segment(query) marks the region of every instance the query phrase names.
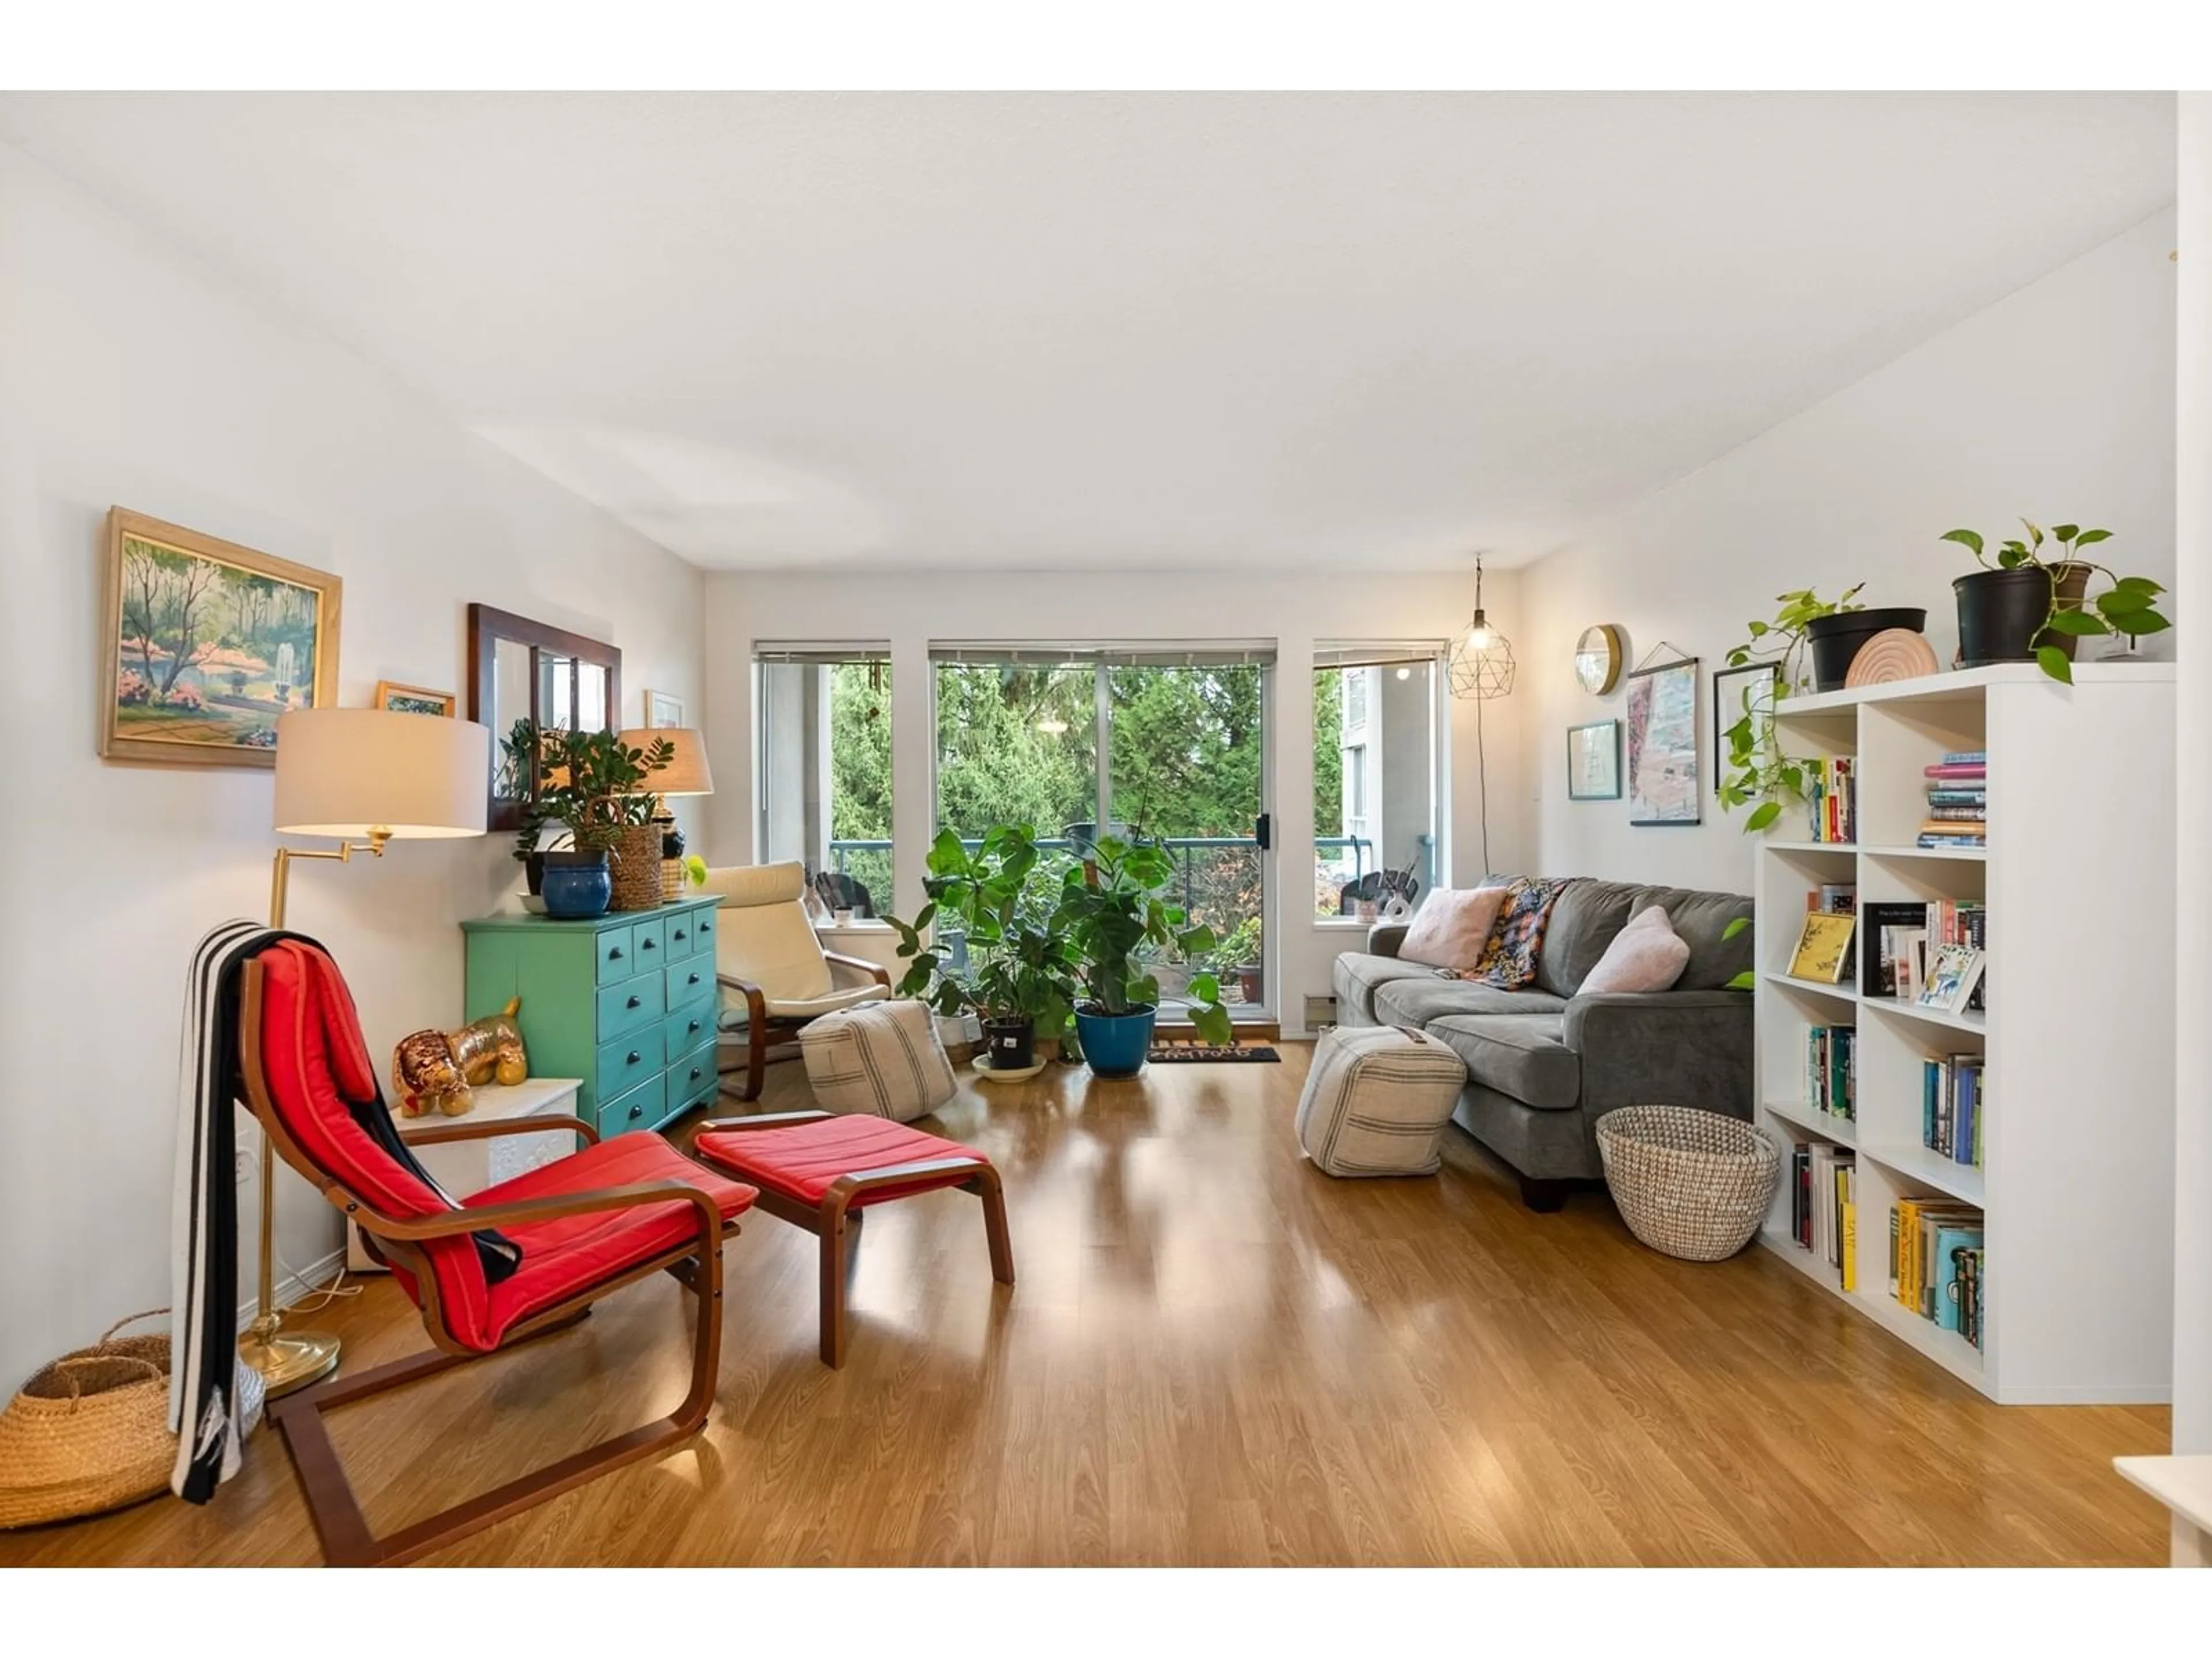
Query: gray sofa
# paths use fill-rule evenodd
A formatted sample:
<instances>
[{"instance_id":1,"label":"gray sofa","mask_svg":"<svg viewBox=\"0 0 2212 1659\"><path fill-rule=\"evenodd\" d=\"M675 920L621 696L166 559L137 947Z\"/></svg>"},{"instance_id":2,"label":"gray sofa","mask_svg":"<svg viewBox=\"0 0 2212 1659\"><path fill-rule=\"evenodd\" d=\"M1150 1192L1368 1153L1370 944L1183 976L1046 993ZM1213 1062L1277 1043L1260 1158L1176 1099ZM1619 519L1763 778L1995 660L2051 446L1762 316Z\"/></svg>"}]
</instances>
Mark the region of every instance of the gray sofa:
<instances>
[{"instance_id":1,"label":"gray sofa","mask_svg":"<svg viewBox=\"0 0 2212 1659\"><path fill-rule=\"evenodd\" d=\"M1532 987L1516 992L1442 976L1437 969L1396 957L1406 924L1381 924L1369 933L1366 951L1342 954L1333 970L1340 1024L1415 1026L1450 1045L1469 1069L1453 1119L1516 1171L1524 1202L1539 1212L1559 1209L1571 1182L1602 1176L1593 1126L1603 1113L1626 1104L1674 1103L1750 1118L1753 1102L1753 1000L1748 993L1723 988L1753 960L1750 930L1723 939L1728 922L1753 910L1747 896L1574 878L1555 899ZM1662 904L1692 954L1676 987L1664 993L1577 994L1582 982L1630 918L1653 904Z\"/></svg>"}]
</instances>

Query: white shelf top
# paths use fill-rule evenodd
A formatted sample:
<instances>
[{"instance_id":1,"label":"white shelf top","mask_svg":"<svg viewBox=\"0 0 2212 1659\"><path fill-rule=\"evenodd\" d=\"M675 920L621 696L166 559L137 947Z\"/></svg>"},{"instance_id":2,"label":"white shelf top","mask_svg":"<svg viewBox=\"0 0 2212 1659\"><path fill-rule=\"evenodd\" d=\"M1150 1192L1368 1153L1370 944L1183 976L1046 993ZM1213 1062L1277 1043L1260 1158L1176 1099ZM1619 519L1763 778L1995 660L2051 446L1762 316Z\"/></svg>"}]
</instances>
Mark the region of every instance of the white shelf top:
<instances>
[{"instance_id":1,"label":"white shelf top","mask_svg":"<svg viewBox=\"0 0 2212 1659\"><path fill-rule=\"evenodd\" d=\"M1796 977L1780 970L1765 970L1760 976L1769 981L1844 1001L1856 1003L1862 1000L1859 992L1849 983L1830 983Z\"/></svg>"},{"instance_id":2,"label":"white shelf top","mask_svg":"<svg viewBox=\"0 0 2212 1659\"><path fill-rule=\"evenodd\" d=\"M1897 1173L1963 1201L1980 1206L1984 1205L1984 1181L1983 1170L1959 1164L1936 1151L1915 1144L1868 1145L1862 1148L1864 1156Z\"/></svg>"},{"instance_id":3,"label":"white shelf top","mask_svg":"<svg viewBox=\"0 0 2212 1659\"><path fill-rule=\"evenodd\" d=\"M2169 1456L2123 1456L2113 1459L2114 1469L2124 1478L2166 1504L2176 1515L2200 1529L2212 1530L2212 1455Z\"/></svg>"},{"instance_id":4,"label":"white shelf top","mask_svg":"<svg viewBox=\"0 0 2212 1659\"><path fill-rule=\"evenodd\" d=\"M1855 1148L1858 1143L1856 1124L1851 1120L1833 1116L1810 1104L1796 1102L1764 1102L1765 1109L1771 1115L1796 1127L1838 1145Z\"/></svg>"},{"instance_id":5,"label":"white shelf top","mask_svg":"<svg viewBox=\"0 0 2212 1659\"><path fill-rule=\"evenodd\" d=\"M1769 838L1760 844L1767 849L1779 852L1852 854L1858 850L1857 844L1853 842L1819 842Z\"/></svg>"},{"instance_id":6,"label":"white shelf top","mask_svg":"<svg viewBox=\"0 0 2212 1659\"><path fill-rule=\"evenodd\" d=\"M2062 692L2066 689L2044 674L2039 665L2008 663L1978 668L1957 670L1904 681L1784 698L1776 708L1778 719L1837 713L1866 703L1918 701L1941 702L1978 698L1991 685L2045 684ZM2072 671L2075 685L2170 682L2177 678L2176 665L2171 662L2090 663L2076 663Z\"/></svg>"},{"instance_id":7,"label":"white shelf top","mask_svg":"<svg viewBox=\"0 0 2212 1659\"><path fill-rule=\"evenodd\" d=\"M1954 1012L1890 997L1857 997L1863 1005L1890 1014L1950 1029L1985 1036L1989 1029L1986 1012L1968 1010Z\"/></svg>"},{"instance_id":8,"label":"white shelf top","mask_svg":"<svg viewBox=\"0 0 2212 1659\"><path fill-rule=\"evenodd\" d=\"M573 1115L573 1102L582 1079L534 1077L512 1087L491 1084L472 1088L473 1108L456 1119L434 1112L415 1118L404 1117L396 1101L391 1107L392 1115L398 1120L404 1137L408 1129L471 1121L502 1121L547 1113L556 1115Z\"/></svg>"},{"instance_id":9,"label":"white shelf top","mask_svg":"<svg viewBox=\"0 0 2212 1659\"><path fill-rule=\"evenodd\" d=\"M1954 847L1925 848L1910 845L1869 846L1862 849L1870 856L1890 860L1917 860L1981 862L1987 860L1988 850L1986 847Z\"/></svg>"}]
</instances>

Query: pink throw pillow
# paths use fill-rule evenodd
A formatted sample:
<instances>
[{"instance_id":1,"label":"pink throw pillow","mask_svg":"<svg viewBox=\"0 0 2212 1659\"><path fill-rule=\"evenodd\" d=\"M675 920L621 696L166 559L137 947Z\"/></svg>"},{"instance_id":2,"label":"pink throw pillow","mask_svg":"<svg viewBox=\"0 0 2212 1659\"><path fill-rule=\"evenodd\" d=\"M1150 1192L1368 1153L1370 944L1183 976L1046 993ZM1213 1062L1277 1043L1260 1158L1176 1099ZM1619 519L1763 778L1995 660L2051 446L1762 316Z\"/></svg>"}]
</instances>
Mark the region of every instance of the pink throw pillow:
<instances>
[{"instance_id":1,"label":"pink throw pillow","mask_svg":"<svg viewBox=\"0 0 2212 1659\"><path fill-rule=\"evenodd\" d=\"M1674 933L1665 908L1655 905L1645 909L1620 932L1583 981L1577 994L1660 992L1670 988L1685 969L1691 953L1689 945Z\"/></svg>"},{"instance_id":2,"label":"pink throw pillow","mask_svg":"<svg viewBox=\"0 0 2212 1659\"><path fill-rule=\"evenodd\" d=\"M1415 914L1397 951L1401 959L1422 964L1464 971L1472 969L1482 955L1508 891L1504 887L1486 887L1470 890L1434 889Z\"/></svg>"}]
</instances>

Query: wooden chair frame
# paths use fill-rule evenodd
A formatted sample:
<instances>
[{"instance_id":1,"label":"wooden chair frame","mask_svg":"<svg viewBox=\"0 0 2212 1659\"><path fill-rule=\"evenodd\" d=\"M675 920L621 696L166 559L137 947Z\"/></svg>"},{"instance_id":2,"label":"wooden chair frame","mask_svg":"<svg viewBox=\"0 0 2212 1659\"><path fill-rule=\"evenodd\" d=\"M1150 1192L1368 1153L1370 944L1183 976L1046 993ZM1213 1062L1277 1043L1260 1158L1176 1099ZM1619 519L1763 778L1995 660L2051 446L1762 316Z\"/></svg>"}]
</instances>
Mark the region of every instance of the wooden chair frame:
<instances>
[{"instance_id":1,"label":"wooden chair frame","mask_svg":"<svg viewBox=\"0 0 2212 1659\"><path fill-rule=\"evenodd\" d=\"M850 1234L866 1212L854 1207L855 1200L871 1192L958 1170L969 1171L965 1179L921 1190L963 1190L981 1200L994 1279L1012 1286L1015 1273L1000 1179L996 1168L981 1157L965 1155L915 1161L839 1175L817 1205L810 1206L729 1169L725 1172L757 1187L757 1206L814 1234L820 1239L820 1354L831 1369L842 1369L845 1357L847 1283ZM686 1149L691 1151L701 1133L774 1128L830 1119L835 1115L817 1109L702 1121L690 1133ZM703 1162L713 1163L712 1156L693 1152Z\"/></svg>"},{"instance_id":2,"label":"wooden chair frame","mask_svg":"<svg viewBox=\"0 0 2212 1659\"><path fill-rule=\"evenodd\" d=\"M656 1181L474 1207L422 1219L386 1216L314 1164L290 1135L271 1101L259 1049L264 966L254 961L246 967L240 1030L246 1103L280 1158L361 1228L374 1255L398 1261L415 1278L432 1350L313 1387L270 1404L270 1415L283 1432L326 1558L334 1565L397 1565L410 1561L696 1433L708 1416L718 1378L722 1306L722 1244L740 1229L702 1188L679 1181ZM373 1534L337 1455L322 1414L574 1324L586 1316L591 1304L642 1278L665 1270L698 1299L690 1387L675 1411L382 1537ZM668 1203L679 1199L700 1212L697 1236L516 1323L491 1351L460 1344L447 1330L425 1241L568 1216ZM410 1135L416 1146L567 1127L588 1145L600 1139L592 1127L574 1117L540 1115L501 1121L443 1125Z\"/></svg>"},{"instance_id":3,"label":"wooden chair frame","mask_svg":"<svg viewBox=\"0 0 2212 1659\"><path fill-rule=\"evenodd\" d=\"M768 1012L766 994L757 985L733 974L717 973L718 984L744 996L747 1005L745 1081L741 1089L723 1091L747 1102L757 1099L763 1088L765 1066L770 1061L771 1032L781 1034L785 1041L822 1015L775 1016ZM824 963L862 972L888 991L891 987L888 972L882 965L854 957L823 951ZM733 1074L738 1068L732 1066L725 1074ZM789 1059L788 1054L776 1058Z\"/></svg>"}]
</instances>

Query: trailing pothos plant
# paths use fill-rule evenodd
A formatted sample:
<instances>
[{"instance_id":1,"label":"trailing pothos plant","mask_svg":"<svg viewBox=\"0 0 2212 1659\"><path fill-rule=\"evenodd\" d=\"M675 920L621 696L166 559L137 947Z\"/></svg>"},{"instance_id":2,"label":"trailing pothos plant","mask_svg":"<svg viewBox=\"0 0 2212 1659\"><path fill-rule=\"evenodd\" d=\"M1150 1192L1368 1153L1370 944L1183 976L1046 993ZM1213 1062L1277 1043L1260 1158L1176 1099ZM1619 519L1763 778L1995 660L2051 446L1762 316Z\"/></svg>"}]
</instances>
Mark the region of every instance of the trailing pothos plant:
<instances>
[{"instance_id":1,"label":"trailing pothos plant","mask_svg":"<svg viewBox=\"0 0 2212 1659\"><path fill-rule=\"evenodd\" d=\"M2166 630L2172 623L2154 609L2163 585L2144 576L2124 577L2081 554L2080 550L2112 538L2109 530L2059 524L2046 531L2022 518L2028 538L2002 541L1993 559L1983 538L1972 530L1954 529L1940 538L1967 548L1986 570L2041 568L2050 574L2051 599L2047 617L2033 635L2036 661L2049 678L2071 684L2071 660L2058 646L2041 641L2045 633L2085 637L2124 635L2138 636ZM2060 590L2069 566L2106 577L2112 587L2091 599L2084 590L2077 598L2063 594ZM2055 556L2044 556L2046 539L2056 550Z\"/></svg>"},{"instance_id":2,"label":"trailing pothos plant","mask_svg":"<svg viewBox=\"0 0 2212 1659\"><path fill-rule=\"evenodd\" d=\"M1039 1036L1065 1039L1079 988L1073 942L1052 925L1055 898L1030 825L1002 823L989 830L972 854L950 829L941 832L929 853L924 887L929 901L911 923L886 917L898 935L897 955L908 964L897 994L922 1000L940 1015L971 1012L991 1023L1029 1021ZM944 937L957 931L965 938L966 965L956 968L945 951L923 936L933 925Z\"/></svg>"},{"instance_id":3,"label":"trailing pothos plant","mask_svg":"<svg viewBox=\"0 0 2212 1659\"><path fill-rule=\"evenodd\" d=\"M1756 975L1752 969L1745 969L1734 975L1722 988L1749 991L1756 988ZM1722 937L1724 941L1736 938L1753 926L1753 919L1749 917L1735 917L1725 925Z\"/></svg>"},{"instance_id":4,"label":"trailing pothos plant","mask_svg":"<svg viewBox=\"0 0 2212 1659\"><path fill-rule=\"evenodd\" d=\"M1738 718L1723 732L1729 752L1717 795L1725 810L1758 802L1742 826L1746 834L1763 831L1779 818L1785 798L1802 801L1808 793L1808 761L1785 754L1779 745L1771 706L1762 720L1747 687ZM1798 590L1777 596L1780 608L1771 622L1753 619L1747 624L1748 640L1727 653L1728 665L1736 669L1764 662L1776 669L1772 696L1775 703L1811 683L1804 659L1808 645L1807 625L1818 618L1864 608L1855 602L1863 583L1845 590L1834 601L1821 600L1813 590Z\"/></svg>"},{"instance_id":5,"label":"trailing pothos plant","mask_svg":"<svg viewBox=\"0 0 2212 1659\"><path fill-rule=\"evenodd\" d=\"M1173 853L1159 842L1102 836L1085 860L1066 872L1051 925L1054 933L1069 939L1076 949L1086 998L1084 1013L1120 1016L1157 1006L1161 994L1157 978L1139 959L1140 952L1178 948L1186 958L1196 958L1216 949L1218 939L1210 927L1189 925L1184 909L1166 901L1179 872ZM1193 1025L1206 1042L1224 1046L1233 1040L1231 1018L1220 999L1218 977L1209 970L1194 974L1184 995Z\"/></svg>"}]
</instances>

